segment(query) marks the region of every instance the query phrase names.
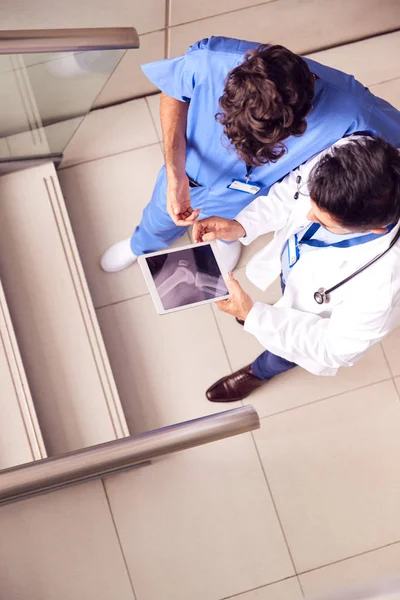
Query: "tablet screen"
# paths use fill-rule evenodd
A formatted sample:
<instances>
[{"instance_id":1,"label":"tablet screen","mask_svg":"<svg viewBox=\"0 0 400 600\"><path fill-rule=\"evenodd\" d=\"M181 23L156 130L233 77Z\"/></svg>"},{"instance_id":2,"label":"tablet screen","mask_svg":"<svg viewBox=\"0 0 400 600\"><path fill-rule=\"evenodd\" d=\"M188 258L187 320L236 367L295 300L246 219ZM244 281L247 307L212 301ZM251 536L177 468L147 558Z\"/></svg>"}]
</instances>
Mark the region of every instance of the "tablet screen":
<instances>
[{"instance_id":1,"label":"tablet screen","mask_svg":"<svg viewBox=\"0 0 400 600\"><path fill-rule=\"evenodd\" d=\"M145 258L152 276L162 304L165 310L181 307L203 301L225 296L229 293L226 286L212 249L210 245L202 245Z\"/></svg>"}]
</instances>

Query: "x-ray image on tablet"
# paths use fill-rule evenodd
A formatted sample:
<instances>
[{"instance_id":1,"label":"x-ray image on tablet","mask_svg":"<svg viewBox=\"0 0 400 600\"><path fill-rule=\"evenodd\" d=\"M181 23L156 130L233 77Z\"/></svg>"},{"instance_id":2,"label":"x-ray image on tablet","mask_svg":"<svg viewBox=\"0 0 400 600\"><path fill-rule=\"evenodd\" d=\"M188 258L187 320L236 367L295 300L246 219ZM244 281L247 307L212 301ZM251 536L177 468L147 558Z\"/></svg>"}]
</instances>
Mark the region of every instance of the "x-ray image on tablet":
<instances>
[{"instance_id":1,"label":"x-ray image on tablet","mask_svg":"<svg viewBox=\"0 0 400 600\"><path fill-rule=\"evenodd\" d=\"M163 314L218 300L228 298L229 294L218 254L218 249L215 242L211 242L148 254L139 257L139 263L158 313Z\"/></svg>"}]
</instances>

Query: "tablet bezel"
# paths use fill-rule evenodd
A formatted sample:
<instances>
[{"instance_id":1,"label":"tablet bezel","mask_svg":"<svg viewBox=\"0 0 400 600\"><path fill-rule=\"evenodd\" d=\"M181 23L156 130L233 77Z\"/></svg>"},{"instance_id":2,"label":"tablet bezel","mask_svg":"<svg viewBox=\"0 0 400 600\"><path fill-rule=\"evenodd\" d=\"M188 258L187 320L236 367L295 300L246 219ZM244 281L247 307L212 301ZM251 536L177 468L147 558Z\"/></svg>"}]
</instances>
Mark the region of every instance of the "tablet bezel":
<instances>
[{"instance_id":1,"label":"tablet bezel","mask_svg":"<svg viewBox=\"0 0 400 600\"><path fill-rule=\"evenodd\" d=\"M207 245L210 246L226 286L229 278L227 273L222 264L222 260L218 248L216 241L211 241L188 245L141 255L138 258L138 262L145 280L154 304L158 314L163 315L211 303L229 298L229 294L220 297L207 299L182 306L176 307L169 309L164 308L156 286L154 280L147 263L146 259L154 256L163 255Z\"/></svg>"}]
</instances>

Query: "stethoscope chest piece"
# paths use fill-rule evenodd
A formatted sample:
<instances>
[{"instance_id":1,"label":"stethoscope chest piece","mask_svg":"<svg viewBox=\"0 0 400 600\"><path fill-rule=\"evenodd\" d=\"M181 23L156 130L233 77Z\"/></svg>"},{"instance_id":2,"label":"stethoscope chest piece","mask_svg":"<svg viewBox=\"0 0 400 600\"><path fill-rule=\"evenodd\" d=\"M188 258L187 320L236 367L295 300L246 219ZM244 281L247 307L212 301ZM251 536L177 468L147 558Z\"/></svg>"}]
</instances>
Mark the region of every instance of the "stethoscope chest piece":
<instances>
[{"instance_id":1,"label":"stethoscope chest piece","mask_svg":"<svg viewBox=\"0 0 400 600\"><path fill-rule=\"evenodd\" d=\"M329 303L330 299L330 295L326 293L326 292L324 288L319 288L317 292L314 293L314 300L315 300L317 304L321 305L325 303Z\"/></svg>"}]
</instances>

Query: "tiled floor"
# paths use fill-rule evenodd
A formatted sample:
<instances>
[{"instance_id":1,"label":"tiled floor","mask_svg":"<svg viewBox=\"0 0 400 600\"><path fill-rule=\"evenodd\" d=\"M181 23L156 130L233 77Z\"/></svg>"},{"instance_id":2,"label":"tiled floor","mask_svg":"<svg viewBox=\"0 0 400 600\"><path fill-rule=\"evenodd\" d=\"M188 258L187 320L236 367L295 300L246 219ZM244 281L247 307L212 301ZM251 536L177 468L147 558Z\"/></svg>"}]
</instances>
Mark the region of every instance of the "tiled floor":
<instances>
[{"instance_id":1,"label":"tiled floor","mask_svg":"<svg viewBox=\"0 0 400 600\"><path fill-rule=\"evenodd\" d=\"M149 467L107 478L105 487L137 600L221 600L228 597L243 600L296 600L330 592L336 588L400 573L400 360L400 334L398 330L372 350L352 369L342 370L335 378L315 377L300 369L285 373L249 399L262 417L260 431L165 458ZM215 379L251 361L262 348L229 317L208 306L163 317L157 316L137 265L119 275L102 274L98 263L101 253L112 243L129 235L151 195L153 182L162 163L157 96L118 106L115 119L107 112L108 135L96 146L99 114L88 119L70 151L67 166L58 173L125 412L133 434L228 408L208 403L203 393ZM278 284L263 294L246 282L244 267L255 249L245 248L236 275L254 297L272 303L280 294ZM373 73L371 83L390 93L399 74L385 67L391 81L387 85ZM366 52L356 48L358 55L367 60ZM369 53L376 52L371 40ZM189 242L187 233L180 242ZM392 47L393 39L384 41Z\"/></svg>"}]
</instances>

